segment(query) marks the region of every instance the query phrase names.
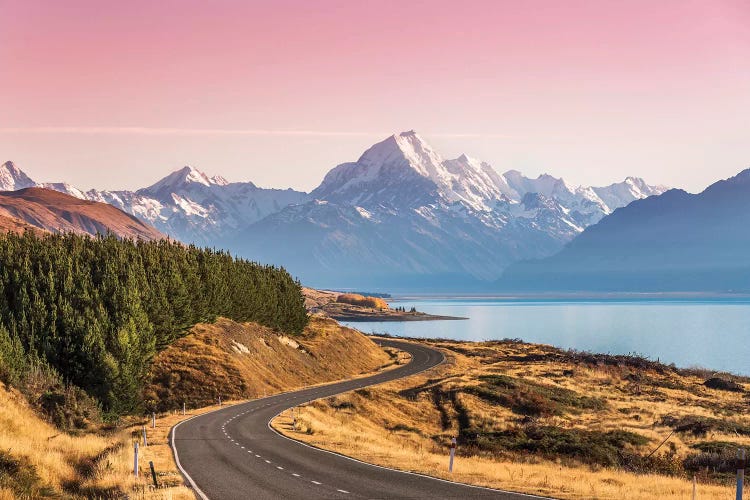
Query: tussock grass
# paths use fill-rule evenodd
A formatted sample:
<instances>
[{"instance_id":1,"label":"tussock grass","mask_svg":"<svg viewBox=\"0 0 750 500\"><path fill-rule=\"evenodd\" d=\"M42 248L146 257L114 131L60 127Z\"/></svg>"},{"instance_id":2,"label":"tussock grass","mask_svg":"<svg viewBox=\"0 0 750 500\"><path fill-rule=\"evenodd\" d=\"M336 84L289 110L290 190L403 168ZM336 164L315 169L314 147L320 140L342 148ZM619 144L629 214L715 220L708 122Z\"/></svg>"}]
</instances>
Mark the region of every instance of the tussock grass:
<instances>
[{"instance_id":1,"label":"tussock grass","mask_svg":"<svg viewBox=\"0 0 750 500\"><path fill-rule=\"evenodd\" d=\"M303 408L296 432L286 416L278 417L273 425L288 436L373 463L479 485L570 499L649 499L674 500L691 498L693 473L698 477L698 499L732 499L732 473L722 473L721 459L706 455L727 453L700 442L721 441L720 449L750 445L750 437L734 432L750 424L746 411L748 379L733 377L742 392L707 388L702 371L685 371L637 357L577 353L514 341L473 343L433 340L428 343L445 350L447 363L421 375L313 403ZM698 437L689 432L673 432L677 423L697 420L711 423L704 436ZM447 473L448 445L452 436L460 438L454 474Z\"/></svg>"},{"instance_id":2,"label":"tussock grass","mask_svg":"<svg viewBox=\"0 0 750 500\"><path fill-rule=\"evenodd\" d=\"M0 390L0 435L0 468L5 473L0 475L0 498L33 498L56 497L60 495L76 498L109 498L129 487L131 482L125 477L124 472L130 460L123 445L127 435L122 431L83 434L74 436L64 433L38 417L19 393L1 385Z\"/></svg>"}]
</instances>

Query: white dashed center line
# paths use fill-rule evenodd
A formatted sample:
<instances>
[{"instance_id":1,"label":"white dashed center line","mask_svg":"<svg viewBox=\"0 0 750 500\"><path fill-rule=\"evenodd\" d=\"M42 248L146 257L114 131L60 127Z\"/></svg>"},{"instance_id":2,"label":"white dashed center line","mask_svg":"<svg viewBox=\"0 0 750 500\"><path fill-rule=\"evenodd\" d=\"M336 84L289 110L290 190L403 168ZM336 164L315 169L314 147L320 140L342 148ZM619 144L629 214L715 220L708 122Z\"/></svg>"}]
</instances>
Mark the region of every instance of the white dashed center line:
<instances>
[{"instance_id":1,"label":"white dashed center line","mask_svg":"<svg viewBox=\"0 0 750 500\"><path fill-rule=\"evenodd\" d=\"M254 411L256 409L251 409L229 418L221 427L221 429L226 438L231 442L245 450L245 446L241 446L239 442L234 440L226 431L226 425L230 423L235 419L241 416ZM337 489L337 492L345 494L350 494L349 490ZM317 485L322 485L322 482L311 480L310 483ZM300 478L302 476L297 473L290 473L294 477ZM284 467L280 466L275 466L279 470L284 470ZM273 462L269 460L263 460L269 465ZM250 454L254 454L252 450L247 449L246 451ZM255 457L262 458L260 454L255 454ZM283 401L287 401L293 398L288 398ZM264 405L267 406L271 406L271 403Z\"/></svg>"}]
</instances>

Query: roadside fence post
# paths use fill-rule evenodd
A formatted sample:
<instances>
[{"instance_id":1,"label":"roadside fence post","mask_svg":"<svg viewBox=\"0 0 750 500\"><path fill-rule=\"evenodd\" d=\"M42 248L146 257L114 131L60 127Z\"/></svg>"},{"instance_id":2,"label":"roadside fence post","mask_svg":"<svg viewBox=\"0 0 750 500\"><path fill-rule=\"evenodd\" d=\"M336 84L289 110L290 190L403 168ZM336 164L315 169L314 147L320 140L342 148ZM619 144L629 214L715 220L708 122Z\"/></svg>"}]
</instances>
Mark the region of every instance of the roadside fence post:
<instances>
[{"instance_id":1,"label":"roadside fence post","mask_svg":"<svg viewBox=\"0 0 750 500\"><path fill-rule=\"evenodd\" d=\"M147 435L146 426L144 425L142 429L143 439L143 443L144 447L147 447L148 445Z\"/></svg>"},{"instance_id":2,"label":"roadside fence post","mask_svg":"<svg viewBox=\"0 0 750 500\"><path fill-rule=\"evenodd\" d=\"M155 412L152 412L152 428L155 428L156 426L156 421Z\"/></svg>"},{"instance_id":3,"label":"roadside fence post","mask_svg":"<svg viewBox=\"0 0 750 500\"><path fill-rule=\"evenodd\" d=\"M449 460L449 472L453 472L453 466L454 460L457 441L455 437L451 439L450 453Z\"/></svg>"},{"instance_id":4,"label":"roadside fence post","mask_svg":"<svg viewBox=\"0 0 750 500\"><path fill-rule=\"evenodd\" d=\"M697 480L695 475L693 475L692 488L692 500L696 500L697 496Z\"/></svg>"},{"instance_id":5,"label":"roadside fence post","mask_svg":"<svg viewBox=\"0 0 750 500\"><path fill-rule=\"evenodd\" d=\"M745 449L739 448L737 454L737 479L736 500L742 500L743 496L744 477L744 473L746 457Z\"/></svg>"},{"instance_id":6,"label":"roadside fence post","mask_svg":"<svg viewBox=\"0 0 750 500\"><path fill-rule=\"evenodd\" d=\"M139 472L139 446L137 440L134 444L134 476L138 478Z\"/></svg>"},{"instance_id":7,"label":"roadside fence post","mask_svg":"<svg viewBox=\"0 0 750 500\"><path fill-rule=\"evenodd\" d=\"M153 463L153 461L149 461L149 464L151 472L153 483L155 488L158 488L157 476L156 475L155 469Z\"/></svg>"}]
</instances>

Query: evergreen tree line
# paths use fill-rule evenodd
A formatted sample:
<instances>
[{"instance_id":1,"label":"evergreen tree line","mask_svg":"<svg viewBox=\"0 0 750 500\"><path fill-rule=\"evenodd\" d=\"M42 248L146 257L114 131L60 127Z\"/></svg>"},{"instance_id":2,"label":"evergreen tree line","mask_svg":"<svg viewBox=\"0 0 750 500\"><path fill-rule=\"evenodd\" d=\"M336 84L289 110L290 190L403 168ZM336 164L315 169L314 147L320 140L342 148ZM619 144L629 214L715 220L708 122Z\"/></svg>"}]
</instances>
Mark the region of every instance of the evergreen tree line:
<instances>
[{"instance_id":1,"label":"evergreen tree line","mask_svg":"<svg viewBox=\"0 0 750 500\"><path fill-rule=\"evenodd\" d=\"M253 321L284 332L300 333L308 321L300 285L282 268L261 265L233 257L226 252L195 247L164 240L152 242L121 240L112 235L92 237L69 234L40 236L27 232L0 237L0 376L11 383L40 366L57 374L66 383L80 387L100 402L106 411L116 415L139 410L141 386L151 360L156 353L184 334L196 323L213 321L218 315L241 322Z\"/></svg>"}]
</instances>

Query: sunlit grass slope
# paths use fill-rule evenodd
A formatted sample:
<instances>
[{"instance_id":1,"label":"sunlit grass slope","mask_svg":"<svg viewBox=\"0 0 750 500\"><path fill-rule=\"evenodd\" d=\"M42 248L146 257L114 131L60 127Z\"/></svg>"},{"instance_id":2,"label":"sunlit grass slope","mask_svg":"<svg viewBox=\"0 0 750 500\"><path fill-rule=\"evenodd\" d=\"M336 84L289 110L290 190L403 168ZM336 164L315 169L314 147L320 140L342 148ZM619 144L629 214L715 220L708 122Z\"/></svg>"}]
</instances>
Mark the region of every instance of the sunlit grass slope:
<instances>
[{"instance_id":1,"label":"sunlit grass slope","mask_svg":"<svg viewBox=\"0 0 750 500\"><path fill-rule=\"evenodd\" d=\"M474 484L571 499L689 499L692 492L692 475L697 475L699 500L732 498L733 460L737 446L750 446L750 417L747 413L749 380L720 374L719 379L731 382L716 390L703 384L717 375L696 370L680 370L639 358L571 353L548 347L511 341L480 343L430 341L447 353L447 363L418 376L312 403L302 409L295 432L287 416L278 417L274 425L288 435L320 447L334 450L369 462ZM448 473L448 444L454 435L460 440L454 473Z\"/></svg>"}]
</instances>

